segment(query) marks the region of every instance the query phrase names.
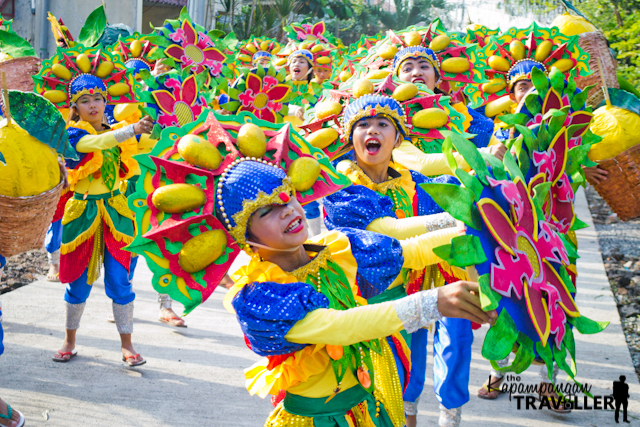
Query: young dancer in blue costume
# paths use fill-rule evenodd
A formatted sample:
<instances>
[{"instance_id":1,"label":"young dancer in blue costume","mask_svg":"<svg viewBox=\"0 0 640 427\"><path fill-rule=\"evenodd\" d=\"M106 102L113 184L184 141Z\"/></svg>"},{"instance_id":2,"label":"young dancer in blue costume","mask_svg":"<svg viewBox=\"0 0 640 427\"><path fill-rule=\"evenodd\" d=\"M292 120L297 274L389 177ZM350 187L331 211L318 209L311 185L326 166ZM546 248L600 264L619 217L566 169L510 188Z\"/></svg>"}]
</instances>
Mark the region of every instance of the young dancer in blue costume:
<instances>
[{"instance_id":1,"label":"young dancer in blue costume","mask_svg":"<svg viewBox=\"0 0 640 427\"><path fill-rule=\"evenodd\" d=\"M371 95L362 97L351 103L346 109L343 124L345 135L353 145L355 161L343 160L336 168L352 180L353 185L325 198L326 224L329 229L337 227L351 227L376 232L402 240L427 233L437 229L456 226L456 221L441 209L418 185L427 182L459 183L457 179L448 174L432 179L414 171L396 169L392 159L392 152L408 135L403 109L396 101L388 97ZM471 352L473 337L469 320L444 318L436 323L434 347L434 388L442 405L440 425L457 425L460 418L461 406L469 400L468 387ZM421 329L410 336L411 358L411 370L404 394L404 400L408 426L416 426L417 404L425 383L427 330ZM406 270L404 285L373 297L370 301L392 300L434 285L444 285L444 280L435 263L427 269ZM406 376L397 360L401 381ZM449 240L458 234L456 228L449 235Z\"/></svg>"},{"instance_id":2,"label":"young dancer in blue costume","mask_svg":"<svg viewBox=\"0 0 640 427\"><path fill-rule=\"evenodd\" d=\"M466 282L455 283L461 298L453 298L450 289L442 288L419 292L397 300L370 304L361 296L368 292L378 294L403 283L402 268L420 269L438 261L431 249L447 240L448 230L439 230L401 241L377 233L347 228L340 228L318 236L306 244L308 233L304 213L285 171L268 163L249 159L234 162L221 176L216 201L221 213L218 217L241 247L248 248L253 255L251 262L234 276L236 284L225 297L225 305L235 312L252 351L267 358L246 371L249 392L265 396L283 389L287 394L266 422L265 426L295 425L310 426L400 427L405 425L400 387L390 346L397 347L389 337L404 329L413 332L451 311L455 316L487 322L491 316L478 310L476 302L467 298L468 291L477 285Z\"/></svg>"}]
</instances>

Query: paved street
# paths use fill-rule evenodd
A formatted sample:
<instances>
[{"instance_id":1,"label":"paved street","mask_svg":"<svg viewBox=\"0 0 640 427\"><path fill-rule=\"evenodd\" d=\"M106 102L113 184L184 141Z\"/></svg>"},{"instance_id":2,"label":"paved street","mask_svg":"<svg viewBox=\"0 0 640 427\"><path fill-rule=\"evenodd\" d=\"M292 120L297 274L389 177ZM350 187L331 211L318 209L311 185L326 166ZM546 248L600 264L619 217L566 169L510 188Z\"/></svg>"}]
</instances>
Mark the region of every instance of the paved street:
<instances>
[{"instance_id":1,"label":"paved street","mask_svg":"<svg viewBox=\"0 0 640 427\"><path fill-rule=\"evenodd\" d=\"M205 304L186 317L188 329L176 329L158 322L157 296L149 284L151 275L142 261L136 273L134 288L136 292L134 346L149 361L145 366L129 369L120 359L119 341L115 325L105 321L112 307L101 281L96 284L87 305L78 334L78 356L67 364L54 363L50 358L62 343L64 322L63 285L41 280L0 297L3 307L6 351L0 358L0 396L25 414L28 426L261 426L271 409L271 401L249 396L244 388L243 369L259 359L245 345L236 319L224 309L221 303L226 290L219 288ZM630 359L613 298L605 274L595 232L593 227L578 232L580 250L578 294L577 300L582 313L595 320L611 320L611 325L603 333L591 336L576 334L579 382L591 384L594 396L611 394L612 381L625 373L631 386L630 408L632 424L640 425L640 387ZM479 355L486 327L476 332L470 389L472 399L463 409L463 426L605 426L614 424L612 411L576 411L564 416L544 411L516 411L516 402L503 395L497 401L489 402L476 398L476 391L489 375L489 364ZM429 366L427 384L420 405L419 426L437 426L438 406L433 393ZM575 210L583 221L591 223L584 193L579 191ZM538 382L538 367L533 367L522 375L522 382L533 384Z\"/></svg>"}]
</instances>

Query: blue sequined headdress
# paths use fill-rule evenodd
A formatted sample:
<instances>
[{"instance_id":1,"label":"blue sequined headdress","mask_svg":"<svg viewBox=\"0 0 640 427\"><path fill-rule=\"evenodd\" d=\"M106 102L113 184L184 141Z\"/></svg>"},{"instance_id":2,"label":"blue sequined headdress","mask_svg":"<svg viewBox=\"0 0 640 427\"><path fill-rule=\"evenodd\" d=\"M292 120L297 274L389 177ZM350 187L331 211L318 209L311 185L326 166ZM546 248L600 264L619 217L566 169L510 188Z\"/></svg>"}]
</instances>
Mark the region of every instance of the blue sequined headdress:
<instances>
[{"instance_id":1,"label":"blue sequined headdress","mask_svg":"<svg viewBox=\"0 0 640 427\"><path fill-rule=\"evenodd\" d=\"M432 66L436 73L436 78L439 78L440 74L440 62L437 56L433 50L429 48L421 46L411 46L400 50L395 54L392 67L394 75L397 75L403 62L408 59L426 59Z\"/></svg>"},{"instance_id":2,"label":"blue sequined headdress","mask_svg":"<svg viewBox=\"0 0 640 427\"><path fill-rule=\"evenodd\" d=\"M83 73L74 78L69 85L69 99L72 104L76 102L81 96L86 95L101 94L106 101L108 96L107 92L107 88L103 80L100 78L91 74L87 74Z\"/></svg>"},{"instance_id":3,"label":"blue sequined headdress","mask_svg":"<svg viewBox=\"0 0 640 427\"><path fill-rule=\"evenodd\" d=\"M509 90L512 91L516 83L521 80L531 80L531 72L534 68L538 68L546 74L548 71L546 66L540 62L536 61L537 60L527 58L516 62L509 70L507 76Z\"/></svg>"},{"instance_id":4,"label":"blue sequined headdress","mask_svg":"<svg viewBox=\"0 0 640 427\"><path fill-rule=\"evenodd\" d=\"M314 63L313 55L309 50L305 49L300 49L291 53L288 57L288 63L290 64L294 58L299 57L301 57L305 59L309 62L309 66L312 67Z\"/></svg>"},{"instance_id":5,"label":"blue sequined headdress","mask_svg":"<svg viewBox=\"0 0 640 427\"><path fill-rule=\"evenodd\" d=\"M219 219L241 247L246 241L246 236L250 218L261 207L277 204L282 205L289 203L290 199L296 196L294 187L285 171L266 160L256 160L248 158L239 158L230 164L221 175L218 183L216 200Z\"/></svg>"},{"instance_id":6,"label":"blue sequined headdress","mask_svg":"<svg viewBox=\"0 0 640 427\"><path fill-rule=\"evenodd\" d=\"M152 71L153 66L144 60L140 58L133 58L125 61L125 66L133 71L134 76L138 77L140 72L144 70L148 71Z\"/></svg>"},{"instance_id":7,"label":"blue sequined headdress","mask_svg":"<svg viewBox=\"0 0 640 427\"><path fill-rule=\"evenodd\" d=\"M344 134L348 136L349 142L352 142L352 131L355 124L360 120L367 117L374 117L381 115L391 119L397 131L406 137L408 132L403 110L399 103L392 98L379 95L367 95L359 98L348 105L345 111L343 120Z\"/></svg>"},{"instance_id":8,"label":"blue sequined headdress","mask_svg":"<svg viewBox=\"0 0 640 427\"><path fill-rule=\"evenodd\" d=\"M257 51L252 57L252 65L256 66L257 61L264 58L268 59L270 61L272 60L273 56L270 52L264 51Z\"/></svg>"}]
</instances>

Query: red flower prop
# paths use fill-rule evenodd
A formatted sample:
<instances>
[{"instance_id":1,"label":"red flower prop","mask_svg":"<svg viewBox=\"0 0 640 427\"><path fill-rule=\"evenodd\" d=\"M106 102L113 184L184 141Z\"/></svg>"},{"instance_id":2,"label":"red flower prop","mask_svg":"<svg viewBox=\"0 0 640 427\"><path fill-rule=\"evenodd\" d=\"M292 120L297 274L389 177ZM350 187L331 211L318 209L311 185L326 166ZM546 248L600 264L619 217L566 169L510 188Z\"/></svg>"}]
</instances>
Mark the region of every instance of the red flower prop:
<instances>
[{"instance_id":1,"label":"red flower prop","mask_svg":"<svg viewBox=\"0 0 640 427\"><path fill-rule=\"evenodd\" d=\"M262 80L257 74L249 73L246 80L246 89L237 97L241 103L239 111L247 111L251 112L259 118L270 122L275 123L277 118L276 113L282 109L282 102L285 101L291 90L291 87L285 84L278 84L276 78L267 75Z\"/></svg>"},{"instance_id":2,"label":"red flower prop","mask_svg":"<svg viewBox=\"0 0 640 427\"><path fill-rule=\"evenodd\" d=\"M184 20L180 28L179 28L168 37L175 43L165 49L165 55L182 64L182 69L191 66L193 74L198 74L206 69L212 77L218 77L221 73L225 58L224 54L214 47L213 41L204 33L196 31L188 20Z\"/></svg>"}]
</instances>

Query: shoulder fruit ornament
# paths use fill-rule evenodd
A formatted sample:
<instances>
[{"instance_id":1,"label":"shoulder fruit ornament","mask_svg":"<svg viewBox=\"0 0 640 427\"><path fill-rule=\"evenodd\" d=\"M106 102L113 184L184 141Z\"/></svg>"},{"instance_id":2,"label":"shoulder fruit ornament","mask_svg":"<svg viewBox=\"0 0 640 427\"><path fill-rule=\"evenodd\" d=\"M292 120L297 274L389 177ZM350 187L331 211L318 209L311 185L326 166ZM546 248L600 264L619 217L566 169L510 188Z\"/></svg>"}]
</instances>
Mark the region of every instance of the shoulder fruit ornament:
<instances>
[{"instance_id":1,"label":"shoulder fruit ornament","mask_svg":"<svg viewBox=\"0 0 640 427\"><path fill-rule=\"evenodd\" d=\"M107 103L129 103L136 102L134 90L140 86L135 82L132 72L120 61L118 57L100 48L88 48L79 43L73 48L66 49L58 48L56 55L43 62L41 71L34 77L35 85L34 91L41 94L59 108L69 108L81 95L99 93L103 95Z\"/></svg>"},{"instance_id":2,"label":"shoulder fruit ornament","mask_svg":"<svg viewBox=\"0 0 640 427\"><path fill-rule=\"evenodd\" d=\"M140 78L141 71L145 70L150 72L154 70L157 57L162 53L158 51L158 47L149 41L146 36L137 32L132 35L124 37L120 36L118 42L113 45L108 47L107 50L119 56L126 67L132 70L136 78Z\"/></svg>"},{"instance_id":3,"label":"shoulder fruit ornament","mask_svg":"<svg viewBox=\"0 0 640 427\"><path fill-rule=\"evenodd\" d=\"M470 96L479 89L478 96L482 97L483 103L487 103L509 94L518 80L531 80L531 73L534 68L543 71L546 75L554 68L560 71L567 79L571 75L576 78L590 74L588 67L589 54L579 47L577 36L564 36L557 27L547 28L541 27L534 23L529 27L524 29L511 28L505 32L498 35L491 35L477 56L488 63L489 68L486 72L488 81L477 88L466 87L465 93Z\"/></svg>"},{"instance_id":4,"label":"shoulder fruit ornament","mask_svg":"<svg viewBox=\"0 0 640 427\"><path fill-rule=\"evenodd\" d=\"M276 124L257 119L251 113L243 112L236 116L218 115L206 109L197 120L179 128L171 127L163 130L161 138L149 154L137 156L142 173L135 192L129 199L129 206L137 213L135 217L139 233L128 249L144 256L154 274L152 284L157 291L169 294L175 300L183 304L187 314L209 297L245 243L247 222L253 211L250 207L267 201L280 203L294 195L303 205L340 189L348 184L348 180L337 173L324 155L309 144L287 124ZM289 178L285 180L287 188L270 195L253 194L251 200L236 198L226 204L215 198L223 184L228 168L248 160L286 171ZM263 183L253 181L256 177L250 174L245 177L247 181L246 191L261 187Z\"/></svg>"}]
</instances>

